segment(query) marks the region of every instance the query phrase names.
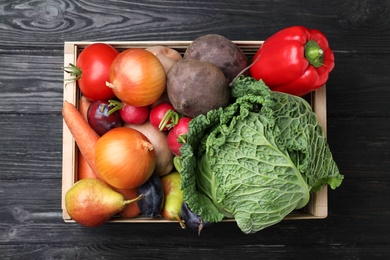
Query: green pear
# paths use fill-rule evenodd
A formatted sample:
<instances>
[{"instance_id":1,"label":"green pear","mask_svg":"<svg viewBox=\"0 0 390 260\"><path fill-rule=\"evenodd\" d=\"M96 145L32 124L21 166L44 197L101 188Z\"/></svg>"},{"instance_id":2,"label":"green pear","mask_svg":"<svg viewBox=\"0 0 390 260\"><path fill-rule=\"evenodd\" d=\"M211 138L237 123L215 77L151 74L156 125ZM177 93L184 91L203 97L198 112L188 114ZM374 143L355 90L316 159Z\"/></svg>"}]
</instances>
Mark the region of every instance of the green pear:
<instances>
[{"instance_id":1,"label":"green pear","mask_svg":"<svg viewBox=\"0 0 390 260\"><path fill-rule=\"evenodd\" d=\"M181 175L177 172L173 172L160 178L161 180L164 192L164 196L165 200L163 209L161 214L165 219L170 220L177 220L183 229L185 227L184 223L181 219L181 208L184 201L183 196L183 192L181 189Z\"/></svg>"},{"instance_id":2,"label":"green pear","mask_svg":"<svg viewBox=\"0 0 390 260\"><path fill-rule=\"evenodd\" d=\"M103 181L93 178L86 178L78 181L68 190L65 196L65 204L68 214L78 223L83 226L91 227L95 227L103 225L106 222L113 216L121 211L125 206L142 198L141 196L131 200L125 200L123 195L115 191Z\"/></svg>"}]
</instances>

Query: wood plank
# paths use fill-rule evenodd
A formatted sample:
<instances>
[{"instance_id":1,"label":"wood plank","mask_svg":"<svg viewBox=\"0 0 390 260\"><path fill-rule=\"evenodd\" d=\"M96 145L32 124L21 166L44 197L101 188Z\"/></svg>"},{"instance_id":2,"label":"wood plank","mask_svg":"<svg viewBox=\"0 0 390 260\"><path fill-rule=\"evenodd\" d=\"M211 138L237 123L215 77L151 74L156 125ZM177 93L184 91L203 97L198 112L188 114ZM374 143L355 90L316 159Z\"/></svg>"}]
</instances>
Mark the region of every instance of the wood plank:
<instances>
[{"instance_id":1,"label":"wood plank","mask_svg":"<svg viewBox=\"0 0 390 260\"><path fill-rule=\"evenodd\" d=\"M60 179L62 166L61 158L62 154L62 115L58 114L49 114L45 115L33 114L29 115L23 114L18 115L12 114L0 114L0 180L11 179L35 179L37 180L51 178Z\"/></svg>"},{"instance_id":2,"label":"wood plank","mask_svg":"<svg viewBox=\"0 0 390 260\"><path fill-rule=\"evenodd\" d=\"M341 172L345 171L366 174L372 172L380 171L384 174L389 172L390 164L390 158L389 154L390 148L390 117L333 117L328 119L328 142L331 148L335 161L337 162Z\"/></svg>"},{"instance_id":3,"label":"wood plank","mask_svg":"<svg viewBox=\"0 0 390 260\"><path fill-rule=\"evenodd\" d=\"M64 76L62 68L63 66L63 48L56 51L24 51L21 53L0 53L1 57L0 68L0 84L1 86L0 113L12 113L37 114L58 113L63 101L63 82Z\"/></svg>"},{"instance_id":4,"label":"wood plank","mask_svg":"<svg viewBox=\"0 0 390 260\"><path fill-rule=\"evenodd\" d=\"M41 53L37 51L31 51L22 54L16 53L1 53L0 72L1 95L0 104L0 113L20 113L33 114L58 113L62 107L63 97L63 86L64 74L62 70L64 57L63 46L60 50ZM328 117L337 116L390 116L390 103L387 98L390 94L390 90L386 73L378 69L390 67L390 52L381 54L343 53L336 53L336 68L331 72L327 86L327 101Z\"/></svg>"},{"instance_id":5,"label":"wood plank","mask_svg":"<svg viewBox=\"0 0 390 260\"><path fill-rule=\"evenodd\" d=\"M388 98L390 95L390 89L388 86L388 75L383 68L390 68L390 52L380 53L345 53L335 52L335 68L330 74L327 84L327 88L328 116L347 116L356 117L379 116L390 116L390 103Z\"/></svg>"},{"instance_id":6,"label":"wood plank","mask_svg":"<svg viewBox=\"0 0 390 260\"><path fill-rule=\"evenodd\" d=\"M195 37L211 32L224 35L234 40L261 40L284 27L295 24L301 24L324 31L330 39L334 49L351 52L380 52L387 51L390 44L389 1L358 1L352 0L342 1L334 0L313 2L309 0L296 2L285 0L281 0L276 3L272 1L247 1L239 2L231 0L199 1L194 2L184 1L162 1L135 2L97 1L93 3L70 0L65 3L52 0L43 2L36 0L27 2L15 3L11 1L3 1L0 5L3 21L0 30L0 34L8 36L0 38L0 47L13 50L16 46L59 48L64 40L78 41L127 40L191 40Z\"/></svg>"},{"instance_id":7,"label":"wood plank","mask_svg":"<svg viewBox=\"0 0 390 260\"><path fill-rule=\"evenodd\" d=\"M279 244L260 244L245 246L239 246L227 247L230 245L218 247L199 247L191 245L190 243L183 245L172 244L172 246L164 245L148 245L147 251L145 245L133 244L128 244L124 242L119 242L113 243L101 241L97 243L87 243L51 244L50 246L43 244L15 245L15 244L3 246L0 250L2 254L3 259L157 259L187 259L191 256L196 256L196 259L241 259L239 258L252 259L310 259L315 255L319 255L326 259L340 259L340 255L344 259L385 259L390 253L390 249L375 245L363 245L359 247L354 247L349 244L315 245L310 245L310 251L307 247L299 246L294 246ZM332 249L328 249L331 245ZM225 257L229 254L229 258Z\"/></svg>"}]
</instances>

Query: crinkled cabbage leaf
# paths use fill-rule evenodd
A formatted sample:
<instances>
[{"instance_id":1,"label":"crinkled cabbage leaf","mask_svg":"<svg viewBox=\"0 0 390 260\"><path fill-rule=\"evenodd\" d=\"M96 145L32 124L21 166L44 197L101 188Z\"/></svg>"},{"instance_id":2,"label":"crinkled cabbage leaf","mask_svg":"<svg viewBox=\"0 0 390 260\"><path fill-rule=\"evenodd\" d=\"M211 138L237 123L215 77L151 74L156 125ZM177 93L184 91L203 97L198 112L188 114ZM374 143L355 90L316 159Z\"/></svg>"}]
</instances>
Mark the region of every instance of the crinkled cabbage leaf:
<instances>
[{"instance_id":1,"label":"crinkled cabbage leaf","mask_svg":"<svg viewBox=\"0 0 390 260\"><path fill-rule=\"evenodd\" d=\"M334 189L340 185L343 178L333 158L324 134L309 104L300 97L272 91L262 82L249 77L240 77L235 83L231 91L234 102L227 107L209 111L206 115L197 116L190 123L187 143L183 144L181 151L181 170L184 199L193 211L208 221L218 222L226 217L235 219L240 229L245 233L253 233L277 223L294 210L304 207L310 199L310 192L318 192L325 184Z\"/></svg>"}]
</instances>

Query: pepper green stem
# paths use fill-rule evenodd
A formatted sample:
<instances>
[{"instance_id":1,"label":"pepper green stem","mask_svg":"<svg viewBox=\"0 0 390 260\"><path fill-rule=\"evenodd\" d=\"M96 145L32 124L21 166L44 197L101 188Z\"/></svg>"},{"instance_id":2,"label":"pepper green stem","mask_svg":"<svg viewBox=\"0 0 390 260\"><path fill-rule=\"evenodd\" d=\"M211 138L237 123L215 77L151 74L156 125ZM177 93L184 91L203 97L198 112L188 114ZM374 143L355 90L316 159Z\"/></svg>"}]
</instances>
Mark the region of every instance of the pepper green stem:
<instances>
[{"instance_id":1,"label":"pepper green stem","mask_svg":"<svg viewBox=\"0 0 390 260\"><path fill-rule=\"evenodd\" d=\"M323 65L324 57L324 52L322 48L320 47L318 43L313 40L310 40L306 43L305 48L305 56L311 65L317 68L321 67Z\"/></svg>"}]
</instances>

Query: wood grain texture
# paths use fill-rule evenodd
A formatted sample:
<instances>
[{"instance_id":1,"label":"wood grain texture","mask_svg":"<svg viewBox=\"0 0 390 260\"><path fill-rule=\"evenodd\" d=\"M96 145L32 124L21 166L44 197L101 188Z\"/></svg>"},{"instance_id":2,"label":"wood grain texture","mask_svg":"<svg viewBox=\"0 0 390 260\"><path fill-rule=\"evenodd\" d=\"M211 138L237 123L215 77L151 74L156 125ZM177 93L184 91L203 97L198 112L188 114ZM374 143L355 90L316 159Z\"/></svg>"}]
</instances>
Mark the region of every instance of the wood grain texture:
<instances>
[{"instance_id":1,"label":"wood grain texture","mask_svg":"<svg viewBox=\"0 0 390 260\"><path fill-rule=\"evenodd\" d=\"M63 46L62 49L53 53L49 51L31 51L27 53L7 53L1 54L0 73L1 92L0 107L0 112L33 114L58 113L62 105L63 95L62 83L64 79L63 72ZM384 69L390 64L390 53L341 53L335 53L336 66L330 75L327 87L328 116L360 116L367 117L376 116L385 117L390 115L390 104L388 98L390 91L388 77Z\"/></svg>"},{"instance_id":2,"label":"wood grain texture","mask_svg":"<svg viewBox=\"0 0 390 260\"><path fill-rule=\"evenodd\" d=\"M39 48L43 46L50 48L59 47L62 41L92 41L115 40L127 41L132 40L191 40L195 37L211 32L222 34L232 39L240 39L254 40L263 39L281 28L294 24L302 24L325 31L333 43L335 50L380 52L386 49L390 41L390 25L388 19L390 4L388 0L349 0L340 2L336 0L312 2L308 0L298 1L262 1L250 0L238 2L233 0L223 1L124 1L120 2L112 1L90 1L31 0L33 1L4 1L1 5L3 14L0 33L7 32L7 36L1 38L0 45L11 49L15 46L26 46ZM375 45L371 44L373 39L378 39Z\"/></svg>"},{"instance_id":3,"label":"wood grain texture","mask_svg":"<svg viewBox=\"0 0 390 260\"><path fill-rule=\"evenodd\" d=\"M140 1L6 0L0 2L0 259L242 259L303 259L317 257L327 259L383 259L390 254L390 209L388 205L390 198L390 99L389 78L390 58L390 0L309 1L227 0L170 1L144 0ZM327 85L328 140L335 159L346 179L338 190L329 190L329 217L322 220L300 221L285 221L252 235L244 235L234 223L221 223L203 232L201 238L187 230L182 230L175 224L108 224L96 229L89 229L63 222L61 208L62 121L61 111L63 96L63 41L191 40L208 33L221 34L233 40L263 40L278 30L297 23L324 31L335 54L336 64Z\"/></svg>"}]
</instances>

